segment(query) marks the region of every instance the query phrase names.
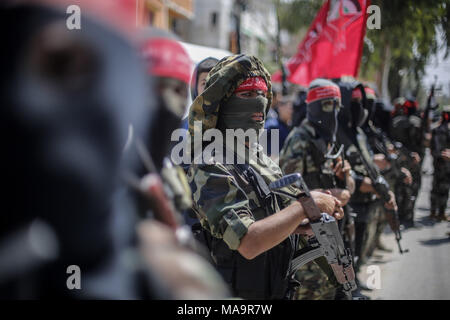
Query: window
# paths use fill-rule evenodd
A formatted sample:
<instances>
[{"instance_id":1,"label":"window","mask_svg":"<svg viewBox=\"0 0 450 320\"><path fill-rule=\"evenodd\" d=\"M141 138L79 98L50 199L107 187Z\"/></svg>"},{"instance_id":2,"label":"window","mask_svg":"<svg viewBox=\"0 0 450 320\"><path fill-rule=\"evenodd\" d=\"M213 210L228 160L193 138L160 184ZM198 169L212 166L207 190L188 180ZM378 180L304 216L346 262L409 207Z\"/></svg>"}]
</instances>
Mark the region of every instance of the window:
<instances>
[{"instance_id":1,"label":"window","mask_svg":"<svg viewBox=\"0 0 450 320\"><path fill-rule=\"evenodd\" d=\"M218 21L218 16L217 12L213 12L211 15L211 23L212 27L215 27L217 25Z\"/></svg>"}]
</instances>

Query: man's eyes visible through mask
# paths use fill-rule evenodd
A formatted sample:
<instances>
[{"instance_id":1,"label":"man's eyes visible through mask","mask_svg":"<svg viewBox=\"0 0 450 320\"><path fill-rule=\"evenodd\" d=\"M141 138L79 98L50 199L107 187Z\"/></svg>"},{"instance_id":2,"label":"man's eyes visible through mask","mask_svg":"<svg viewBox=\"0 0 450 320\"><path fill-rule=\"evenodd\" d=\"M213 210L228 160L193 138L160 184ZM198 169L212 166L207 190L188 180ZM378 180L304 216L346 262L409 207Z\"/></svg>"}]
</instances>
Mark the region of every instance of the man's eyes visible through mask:
<instances>
[{"instance_id":1,"label":"man's eyes visible through mask","mask_svg":"<svg viewBox=\"0 0 450 320\"><path fill-rule=\"evenodd\" d=\"M237 97L244 98L255 98L259 96L267 97L266 96L266 92L265 92L261 90L247 90L249 91L244 91L238 92L235 94Z\"/></svg>"},{"instance_id":2,"label":"man's eyes visible through mask","mask_svg":"<svg viewBox=\"0 0 450 320\"><path fill-rule=\"evenodd\" d=\"M322 111L325 112L332 112L334 110L335 102L334 100L326 100L322 102ZM338 105L336 102L336 106L338 107Z\"/></svg>"}]
</instances>

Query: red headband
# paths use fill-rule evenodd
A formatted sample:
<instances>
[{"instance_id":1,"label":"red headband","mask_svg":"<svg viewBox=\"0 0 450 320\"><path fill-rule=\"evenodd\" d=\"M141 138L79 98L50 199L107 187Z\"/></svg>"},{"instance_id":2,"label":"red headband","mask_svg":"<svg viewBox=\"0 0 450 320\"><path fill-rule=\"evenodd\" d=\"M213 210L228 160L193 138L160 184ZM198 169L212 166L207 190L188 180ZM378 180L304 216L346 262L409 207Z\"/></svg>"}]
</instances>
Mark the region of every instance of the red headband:
<instances>
[{"instance_id":1,"label":"red headband","mask_svg":"<svg viewBox=\"0 0 450 320\"><path fill-rule=\"evenodd\" d=\"M269 91L268 90L267 85L265 81L262 77L250 77L252 78L247 78L240 86L236 88L235 92L239 92L253 90L261 90L265 92Z\"/></svg>"},{"instance_id":2,"label":"red headband","mask_svg":"<svg viewBox=\"0 0 450 320\"><path fill-rule=\"evenodd\" d=\"M373 89L369 87L365 87L366 98L367 97L369 99L374 99L376 98L376 94L374 90Z\"/></svg>"},{"instance_id":3,"label":"red headband","mask_svg":"<svg viewBox=\"0 0 450 320\"><path fill-rule=\"evenodd\" d=\"M322 87L319 87L308 90L307 98L306 102L309 103L319 100L330 98L341 98L341 96L340 89L336 86L326 86Z\"/></svg>"},{"instance_id":4,"label":"red headband","mask_svg":"<svg viewBox=\"0 0 450 320\"><path fill-rule=\"evenodd\" d=\"M353 90L352 93L352 99L362 99L362 93L360 89L358 88L357 88Z\"/></svg>"},{"instance_id":5,"label":"red headband","mask_svg":"<svg viewBox=\"0 0 450 320\"><path fill-rule=\"evenodd\" d=\"M163 77L174 78L183 81L184 83L189 84L191 73L191 59L185 50L177 41L165 38L152 38L145 42L144 46L142 48L142 53L144 57L148 62L148 73L156 76Z\"/></svg>"}]
</instances>

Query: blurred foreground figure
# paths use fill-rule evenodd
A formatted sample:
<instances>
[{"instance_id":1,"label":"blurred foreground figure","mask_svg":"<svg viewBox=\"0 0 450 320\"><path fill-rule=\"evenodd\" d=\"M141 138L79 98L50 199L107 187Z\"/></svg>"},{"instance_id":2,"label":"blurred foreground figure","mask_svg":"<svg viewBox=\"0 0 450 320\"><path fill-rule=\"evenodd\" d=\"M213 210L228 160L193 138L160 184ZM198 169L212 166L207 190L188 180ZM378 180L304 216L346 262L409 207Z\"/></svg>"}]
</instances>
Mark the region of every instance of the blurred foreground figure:
<instances>
[{"instance_id":1,"label":"blurred foreground figure","mask_svg":"<svg viewBox=\"0 0 450 320\"><path fill-rule=\"evenodd\" d=\"M157 102L148 134L143 136L136 134L127 148L126 154L137 153L141 161L141 168L133 173L130 182L131 196L139 206L139 214L142 219L137 228L141 252L146 263L152 267L169 287L175 299L220 299L228 296L228 289L218 273L202 255L202 247L194 239L190 228L183 223L181 213L192 206L191 193L186 176L182 168L173 164L169 157L172 132L179 127L186 108L191 63L187 53L171 34L155 29L150 29L145 32L141 41L141 53L146 62L147 74L153 80L157 95Z\"/></svg>"},{"instance_id":2,"label":"blurred foreground figure","mask_svg":"<svg viewBox=\"0 0 450 320\"><path fill-rule=\"evenodd\" d=\"M430 200L431 206L430 210L431 217L443 221L449 221L449 219L445 212L447 205L448 195L450 187L450 105L448 105L443 107L440 125L432 130L431 151L433 158L434 171L432 188L430 196Z\"/></svg>"},{"instance_id":3,"label":"blurred foreground figure","mask_svg":"<svg viewBox=\"0 0 450 320\"><path fill-rule=\"evenodd\" d=\"M3 180L7 187L3 194L3 211L0 222L0 296L6 298L45 298L49 297L118 299L159 298L171 297L150 270L141 262L133 244L136 209L129 203L113 201L123 167L133 165L132 158L123 160L122 151L129 123L133 124L137 132L143 131L154 107L149 108L147 79L136 51L111 25L91 18L88 2L83 5L81 30L67 30L65 7L52 7L33 1L16 1L14 6L1 5L1 35L4 45L2 64L0 121L5 152L0 161L4 169ZM123 13L126 7L112 6L107 0L94 2L97 9L103 5L105 13L115 16L114 8ZM115 3L127 5L127 0Z\"/></svg>"}]
</instances>

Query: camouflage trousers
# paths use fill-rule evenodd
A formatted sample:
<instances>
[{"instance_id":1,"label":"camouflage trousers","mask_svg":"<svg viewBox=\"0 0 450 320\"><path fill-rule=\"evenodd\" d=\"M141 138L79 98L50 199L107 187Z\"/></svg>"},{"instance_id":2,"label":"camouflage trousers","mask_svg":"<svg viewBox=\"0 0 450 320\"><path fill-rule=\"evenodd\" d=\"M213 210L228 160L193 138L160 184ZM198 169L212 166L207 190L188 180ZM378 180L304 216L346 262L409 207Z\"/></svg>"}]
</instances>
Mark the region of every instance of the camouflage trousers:
<instances>
[{"instance_id":1,"label":"camouflage trousers","mask_svg":"<svg viewBox=\"0 0 450 320\"><path fill-rule=\"evenodd\" d=\"M300 282L300 286L297 292L297 300L333 300L335 295L335 287L328 281L328 277L316 263L310 262L299 269L296 275L297 280Z\"/></svg>"},{"instance_id":2,"label":"camouflage trousers","mask_svg":"<svg viewBox=\"0 0 450 320\"><path fill-rule=\"evenodd\" d=\"M398 207L399 218L403 221L407 220L412 221L414 218L414 209L417 198L421 185L421 166L413 163L408 163L407 169L410 170L412 177L413 181L411 185L407 185L402 182L404 181L398 181L395 187L395 192L396 200Z\"/></svg>"},{"instance_id":3,"label":"camouflage trousers","mask_svg":"<svg viewBox=\"0 0 450 320\"><path fill-rule=\"evenodd\" d=\"M353 209L357 215L355 221L355 258L357 259L356 264L356 271L363 265L371 254L376 244L376 239L379 216L379 201L374 201L366 204L352 204Z\"/></svg>"},{"instance_id":4,"label":"camouflage trousers","mask_svg":"<svg viewBox=\"0 0 450 320\"><path fill-rule=\"evenodd\" d=\"M444 213L447 206L448 197L450 186L450 164L446 163L440 164L435 161L432 188L430 195L430 206L431 212L435 212L439 209L439 213Z\"/></svg>"}]
</instances>

